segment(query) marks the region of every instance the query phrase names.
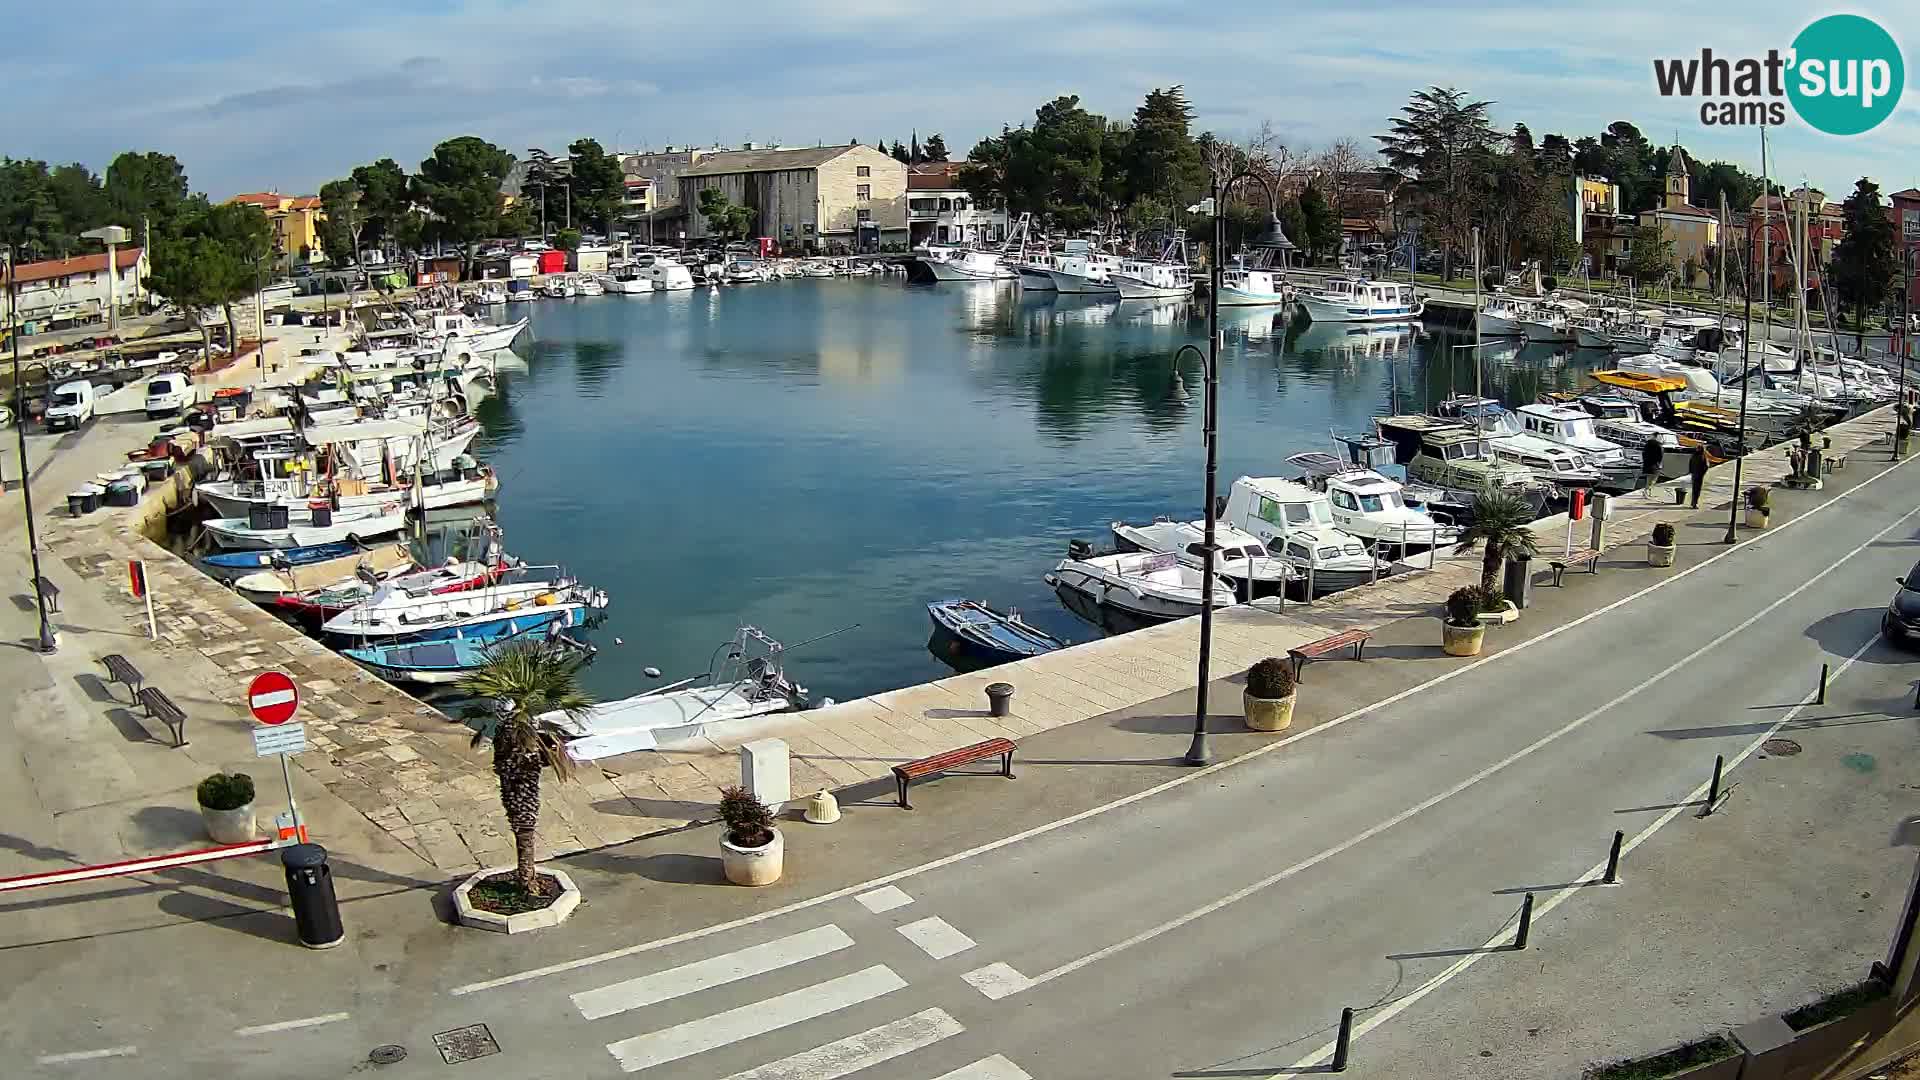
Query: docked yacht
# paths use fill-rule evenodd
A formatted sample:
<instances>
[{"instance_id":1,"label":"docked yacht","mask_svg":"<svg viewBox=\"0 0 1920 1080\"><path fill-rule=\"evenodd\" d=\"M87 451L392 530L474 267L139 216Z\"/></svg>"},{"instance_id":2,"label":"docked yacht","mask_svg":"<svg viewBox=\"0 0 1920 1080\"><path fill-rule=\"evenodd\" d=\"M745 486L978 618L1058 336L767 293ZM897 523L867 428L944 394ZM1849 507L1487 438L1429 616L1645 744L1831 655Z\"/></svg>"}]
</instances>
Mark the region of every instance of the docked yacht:
<instances>
[{"instance_id":1,"label":"docked yacht","mask_svg":"<svg viewBox=\"0 0 1920 1080\"><path fill-rule=\"evenodd\" d=\"M1328 495L1335 524L1374 547L1404 552L1409 550L1458 544L1461 531L1450 520L1422 506L1410 505L1405 498L1403 485L1375 471L1355 466L1326 453L1303 453L1290 456L1286 461L1302 470L1302 482Z\"/></svg>"},{"instance_id":2,"label":"docked yacht","mask_svg":"<svg viewBox=\"0 0 1920 1080\"><path fill-rule=\"evenodd\" d=\"M606 290L603 284L596 278L590 275L581 274L577 277L574 283L576 294L583 297L605 295Z\"/></svg>"},{"instance_id":3,"label":"docked yacht","mask_svg":"<svg viewBox=\"0 0 1920 1080\"><path fill-rule=\"evenodd\" d=\"M557 274L549 277L544 284L542 291L545 296L551 299L560 299L571 298L576 295L576 291L570 278L563 274Z\"/></svg>"},{"instance_id":4,"label":"docked yacht","mask_svg":"<svg viewBox=\"0 0 1920 1080\"><path fill-rule=\"evenodd\" d=\"M1279 593L1294 575L1288 563L1270 555L1257 537L1222 521L1215 521L1215 572L1234 585L1236 595L1243 601ZM1204 522L1185 522L1162 518L1146 526L1117 521L1110 527L1121 550L1174 554L1183 565L1196 569L1204 568Z\"/></svg>"},{"instance_id":5,"label":"docked yacht","mask_svg":"<svg viewBox=\"0 0 1920 1080\"><path fill-rule=\"evenodd\" d=\"M1521 329L1530 344L1573 344L1577 340L1570 320L1585 313L1588 305L1568 298L1544 301L1520 319Z\"/></svg>"},{"instance_id":6,"label":"docked yacht","mask_svg":"<svg viewBox=\"0 0 1920 1080\"><path fill-rule=\"evenodd\" d=\"M503 576L503 580L472 591L447 594L384 585L365 601L326 620L321 627L323 632L349 638L406 638L428 640L449 638L511 620L522 630L557 622L570 626L585 620L588 612L606 607L606 594L563 577L530 581L532 573L557 573L554 567L521 567Z\"/></svg>"},{"instance_id":7,"label":"docked yacht","mask_svg":"<svg viewBox=\"0 0 1920 1080\"><path fill-rule=\"evenodd\" d=\"M954 252L943 260L928 260L925 265L936 281L946 282L955 281L973 282L982 281L1010 280L1016 277L1016 271L1004 262L1003 254L998 250L968 249Z\"/></svg>"},{"instance_id":8,"label":"docked yacht","mask_svg":"<svg viewBox=\"0 0 1920 1080\"><path fill-rule=\"evenodd\" d=\"M1525 336L1521 321L1530 314L1530 305L1502 292L1496 292L1484 299L1481 309L1476 313L1476 325L1481 337L1514 337Z\"/></svg>"},{"instance_id":9,"label":"docked yacht","mask_svg":"<svg viewBox=\"0 0 1920 1080\"><path fill-rule=\"evenodd\" d=\"M1176 234L1166 245L1159 259L1154 261L1126 260L1111 274L1111 281L1123 300L1138 299L1165 299L1184 298L1192 295L1193 283L1184 236Z\"/></svg>"},{"instance_id":10,"label":"docked yacht","mask_svg":"<svg viewBox=\"0 0 1920 1080\"><path fill-rule=\"evenodd\" d=\"M1315 597L1368 582L1387 573L1391 565L1378 562L1358 537L1337 527L1328 495L1299 482L1277 477L1239 477L1232 483L1221 519L1261 540L1269 552L1290 564L1296 576L1310 581Z\"/></svg>"},{"instance_id":11,"label":"docked yacht","mask_svg":"<svg viewBox=\"0 0 1920 1080\"><path fill-rule=\"evenodd\" d=\"M1175 553L1123 552L1096 555L1085 541L1070 541L1067 555L1044 579L1070 608L1083 615L1087 609L1111 609L1144 621L1167 621L1197 614L1203 609L1203 574L1180 561ZM1212 587L1211 603L1215 608L1230 606L1237 601L1233 584L1216 574Z\"/></svg>"},{"instance_id":12,"label":"docked yacht","mask_svg":"<svg viewBox=\"0 0 1920 1080\"><path fill-rule=\"evenodd\" d=\"M400 501L390 501L381 505L334 512L324 504L295 510L282 506L256 505L247 517L209 519L201 525L205 533L219 547L229 550L250 550L303 547L353 540L371 539L400 531L406 525L406 509Z\"/></svg>"},{"instance_id":13,"label":"docked yacht","mask_svg":"<svg viewBox=\"0 0 1920 1080\"><path fill-rule=\"evenodd\" d=\"M1368 322L1405 321L1418 318L1424 309L1424 300L1417 298L1411 286L1397 283L1357 279L1335 279L1327 282L1321 290L1301 293L1297 300L1315 322Z\"/></svg>"},{"instance_id":14,"label":"docked yacht","mask_svg":"<svg viewBox=\"0 0 1920 1080\"><path fill-rule=\"evenodd\" d=\"M1230 264L1222 268L1221 286L1218 304L1223 307L1253 307L1285 304L1293 301L1297 293L1288 280L1283 266L1263 265L1259 263L1249 264L1244 256L1239 256Z\"/></svg>"},{"instance_id":15,"label":"docked yacht","mask_svg":"<svg viewBox=\"0 0 1920 1080\"><path fill-rule=\"evenodd\" d=\"M641 269L641 273L650 283L653 291L680 291L689 290L695 287L693 275L687 266L672 258L663 256L655 258L651 264Z\"/></svg>"},{"instance_id":16,"label":"docked yacht","mask_svg":"<svg viewBox=\"0 0 1920 1080\"><path fill-rule=\"evenodd\" d=\"M1404 464L1409 477L1441 489L1450 501L1468 507L1478 495L1496 490L1523 497L1539 512L1553 492L1527 468L1495 456L1489 435L1466 423L1421 415L1401 415L1375 418L1374 425L1380 436L1395 445L1397 458Z\"/></svg>"},{"instance_id":17,"label":"docked yacht","mask_svg":"<svg viewBox=\"0 0 1920 1080\"><path fill-rule=\"evenodd\" d=\"M1056 266L1057 256L1046 250L1025 252L1015 264L1016 276L1023 291L1051 292L1056 290L1050 271Z\"/></svg>"},{"instance_id":18,"label":"docked yacht","mask_svg":"<svg viewBox=\"0 0 1920 1080\"><path fill-rule=\"evenodd\" d=\"M641 268L630 266L623 267L616 273L601 277L600 281L605 290L611 293L622 295L634 295L649 294L654 291L653 283Z\"/></svg>"},{"instance_id":19,"label":"docked yacht","mask_svg":"<svg viewBox=\"0 0 1920 1080\"><path fill-rule=\"evenodd\" d=\"M1111 276L1120 269L1122 261L1118 256L1103 252L1089 250L1080 254L1066 254L1056 258L1054 267L1048 271L1055 290L1063 294L1110 294L1117 291Z\"/></svg>"},{"instance_id":20,"label":"docked yacht","mask_svg":"<svg viewBox=\"0 0 1920 1080\"><path fill-rule=\"evenodd\" d=\"M426 344L437 344L443 347L454 341L476 355L506 349L529 327L530 319L524 317L513 322L499 325L483 322L463 313L433 315L430 323L420 331L420 337Z\"/></svg>"},{"instance_id":21,"label":"docked yacht","mask_svg":"<svg viewBox=\"0 0 1920 1080\"><path fill-rule=\"evenodd\" d=\"M1611 351L1615 346L1613 335L1615 318L1610 312L1584 314L1569 320L1576 344L1579 348Z\"/></svg>"}]
</instances>

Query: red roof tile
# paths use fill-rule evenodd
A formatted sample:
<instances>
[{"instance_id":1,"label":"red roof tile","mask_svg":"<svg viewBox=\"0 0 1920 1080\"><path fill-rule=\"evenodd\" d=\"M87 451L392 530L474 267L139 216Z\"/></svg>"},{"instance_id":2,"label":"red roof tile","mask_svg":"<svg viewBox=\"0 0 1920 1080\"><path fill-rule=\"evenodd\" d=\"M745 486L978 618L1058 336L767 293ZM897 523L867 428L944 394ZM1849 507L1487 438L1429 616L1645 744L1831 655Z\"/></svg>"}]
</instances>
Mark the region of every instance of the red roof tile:
<instances>
[{"instance_id":1,"label":"red roof tile","mask_svg":"<svg viewBox=\"0 0 1920 1080\"><path fill-rule=\"evenodd\" d=\"M22 264L15 268L20 282L24 283L61 278L77 274L103 271L107 264L106 252L65 259ZM135 265L143 254L140 247L121 247L116 250L116 265L122 269ZM0 274L0 282L5 280L4 274Z\"/></svg>"}]
</instances>

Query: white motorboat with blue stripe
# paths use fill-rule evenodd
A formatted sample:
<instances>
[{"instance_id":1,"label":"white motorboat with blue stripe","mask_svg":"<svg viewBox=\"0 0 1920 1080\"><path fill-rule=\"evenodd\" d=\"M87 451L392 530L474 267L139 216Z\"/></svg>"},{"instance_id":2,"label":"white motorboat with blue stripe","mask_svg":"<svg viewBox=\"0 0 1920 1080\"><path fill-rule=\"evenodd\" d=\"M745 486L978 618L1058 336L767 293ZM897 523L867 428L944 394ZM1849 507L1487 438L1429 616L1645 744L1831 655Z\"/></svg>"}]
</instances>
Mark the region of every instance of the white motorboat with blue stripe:
<instances>
[{"instance_id":1,"label":"white motorboat with blue stripe","mask_svg":"<svg viewBox=\"0 0 1920 1080\"><path fill-rule=\"evenodd\" d=\"M1315 322L1370 322L1403 321L1418 318L1424 310L1424 299L1417 297L1412 285L1363 279L1332 279L1321 290L1301 293L1297 300Z\"/></svg>"}]
</instances>

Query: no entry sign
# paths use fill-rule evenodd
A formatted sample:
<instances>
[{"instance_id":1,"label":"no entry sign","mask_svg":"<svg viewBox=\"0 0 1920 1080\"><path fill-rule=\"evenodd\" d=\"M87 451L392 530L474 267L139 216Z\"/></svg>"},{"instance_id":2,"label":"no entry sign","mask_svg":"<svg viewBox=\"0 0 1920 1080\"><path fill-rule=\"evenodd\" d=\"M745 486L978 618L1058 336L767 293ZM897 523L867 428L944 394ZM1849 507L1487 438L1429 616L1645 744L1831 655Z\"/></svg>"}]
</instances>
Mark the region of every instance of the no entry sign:
<instances>
[{"instance_id":1,"label":"no entry sign","mask_svg":"<svg viewBox=\"0 0 1920 1080\"><path fill-rule=\"evenodd\" d=\"M254 678L248 689L249 706L253 716L263 724L272 725L282 724L293 717L299 705L299 695L296 685L288 675L277 671L266 671Z\"/></svg>"}]
</instances>

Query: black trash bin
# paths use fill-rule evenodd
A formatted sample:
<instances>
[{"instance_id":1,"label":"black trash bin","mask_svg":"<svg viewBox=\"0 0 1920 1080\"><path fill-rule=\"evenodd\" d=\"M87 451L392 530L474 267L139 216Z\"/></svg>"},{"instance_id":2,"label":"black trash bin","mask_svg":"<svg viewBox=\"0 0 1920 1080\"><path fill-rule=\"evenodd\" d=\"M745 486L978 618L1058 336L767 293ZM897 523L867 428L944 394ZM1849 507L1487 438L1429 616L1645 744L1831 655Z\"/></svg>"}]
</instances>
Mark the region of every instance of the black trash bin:
<instances>
[{"instance_id":1,"label":"black trash bin","mask_svg":"<svg viewBox=\"0 0 1920 1080\"><path fill-rule=\"evenodd\" d=\"M1530 566L1531 558L1526 556L1507 559L1504 572L1503 591L1507 599L1519 609L1525 609L1529 604L1532 580Z\"/></svg>"},{"instance_id":2,"label":"black trash bin","mask_svg":"<svg viewBox=\"0 0 1920 1080\"><path fill-rule=\"evenodd\" d=\"M345 938L325 849L318 844L296 844L283 849L281 854L288 889L300 942L311 949L327 948L340 944Z\"/></svg>"}]
</instances>

